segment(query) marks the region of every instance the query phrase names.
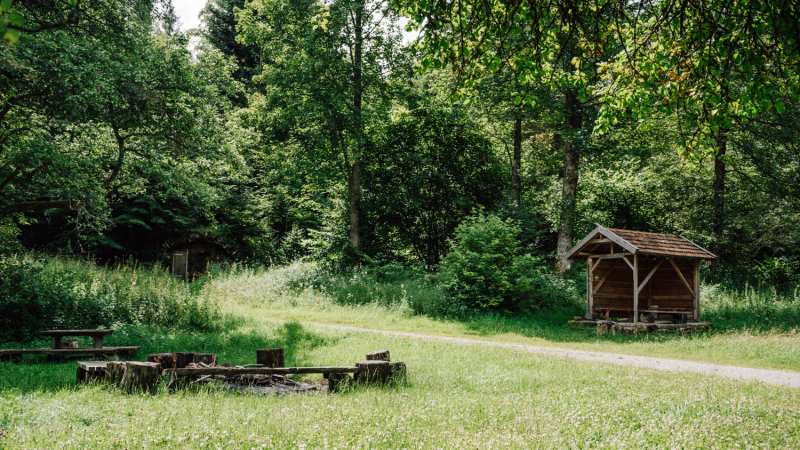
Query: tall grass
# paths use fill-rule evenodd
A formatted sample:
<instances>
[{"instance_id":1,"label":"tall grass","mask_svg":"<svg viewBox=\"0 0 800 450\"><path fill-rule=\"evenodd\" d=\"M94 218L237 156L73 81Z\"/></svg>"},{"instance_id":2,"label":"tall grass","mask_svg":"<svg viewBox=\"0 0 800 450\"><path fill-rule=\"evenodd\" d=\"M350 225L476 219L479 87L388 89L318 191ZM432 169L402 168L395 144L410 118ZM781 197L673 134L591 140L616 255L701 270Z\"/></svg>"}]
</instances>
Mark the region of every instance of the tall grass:
<instances>
[{"instance_id":1,"label":"tall grass","mask_svg":"<svg viewBox=\"0 0 800 450\"><path fill-rule=\"evenodd\" d=\"M731 328L751 328L788 330L800 327L800 284L792 290L788 289L782 292L771 286L745 284L741 290L719 284L701 286L701 317L720 326Z\"/></svg>"},{"instance_id":2,"label":"tall grass","mask_svg":"<svg viewBox=\"0 0 800 450\"><path fill-rule=\"evenodd\" d=\"M111 267L99 267L88 262L29 254L0 258L0 309L4 312L0 318L0 341L21 341L33 338L39 330L51 328L92 328L125 324L146 324L155 326L205 329L212 327L221 316L214 302L202 299L202 283L184 283L172 277L158 265L122 264Z\"/></svg>"}]
</instances>

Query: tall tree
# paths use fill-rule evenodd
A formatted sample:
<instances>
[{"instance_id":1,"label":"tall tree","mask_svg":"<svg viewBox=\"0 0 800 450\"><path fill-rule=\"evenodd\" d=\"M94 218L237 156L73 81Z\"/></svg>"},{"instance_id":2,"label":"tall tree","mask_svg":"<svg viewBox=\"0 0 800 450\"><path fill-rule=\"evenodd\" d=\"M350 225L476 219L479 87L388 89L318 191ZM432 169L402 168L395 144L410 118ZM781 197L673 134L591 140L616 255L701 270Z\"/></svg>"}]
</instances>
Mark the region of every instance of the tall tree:
<instances>
[{"instance_id":1,"label":"tall tree","mask_svg":"<svg viewBox=\"0 0 800 450\"><path fill-rule=\"evenodd\" d=\"M339 1L324 5L314 1L257 0L247 4L237 17L241 43L258 46L266 64L262 65L263 73L254 79L261 87L261 92L250 99L257 108L264 108L270 119L261 125L279 129L278 137L286 133L304 148L306 157L314 161L332 160L337 162L347 186L347 212L350 244L357 252L362 250L361 225L361 182L362 150L366 121L387 99L380 95L398 51L400 36L395 24L396 18L387 10L385 2Z\"/></svg>"}]
</instances>

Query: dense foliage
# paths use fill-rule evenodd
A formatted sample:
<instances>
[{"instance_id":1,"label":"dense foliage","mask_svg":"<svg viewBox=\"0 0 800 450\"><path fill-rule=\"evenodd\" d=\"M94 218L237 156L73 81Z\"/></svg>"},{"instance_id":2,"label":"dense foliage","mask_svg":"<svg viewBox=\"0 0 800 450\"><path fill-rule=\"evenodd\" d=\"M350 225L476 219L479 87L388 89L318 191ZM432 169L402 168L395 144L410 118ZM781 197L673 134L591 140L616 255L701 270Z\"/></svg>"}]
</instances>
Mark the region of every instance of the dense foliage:
<instances>
[{"instance_id":1,"label":"dense foliage","mask_svg":"<svg viewBox=\"0 0 800 450\"><path fill-rule=\"evenodd\" d=\"M471 309L517 311L562 303L560 282L578 276L565 252L597 222L606 226L685 235L721 256L705 274L788 285L800 279L800 181L797 5L791 2L709 2L704 9L691 2L576 2L566 9L558 2L488 2L210 0L203 9L201 29L184 33L170 1L43 0L0 4L5 42L0 43L0 254L32 249L95 257L102 262L128 258L166 264L168 244L202 233L233 258L255 265L280 265L306 258L334 272L399 264L435 272L442 263L450 298L409 304L415 312L452 311L456 303ZM401 32L402 14L420 38L412 44ZM473 208L483 208L485 218L466 220ZM718 12L723 5L737 14Z\"/></svg>"},{"instance_id":2,"label":"dense foliage","mask_svg":"<svg viewBox=\"0 0 800 450\"><path fill-rule=\"evenodd\" d=\"M61 259L0 257L0 317L0 341L23 341L38 337L38 331L46 329L89 329L134 324L146 324L164 327L207 329L215 325L220 317L214 303L200 301L196 288L183 283L157 268L137 266L118 266L114 268L97 268L87 263L66 261Z\"/></svg>"}]
</instances>

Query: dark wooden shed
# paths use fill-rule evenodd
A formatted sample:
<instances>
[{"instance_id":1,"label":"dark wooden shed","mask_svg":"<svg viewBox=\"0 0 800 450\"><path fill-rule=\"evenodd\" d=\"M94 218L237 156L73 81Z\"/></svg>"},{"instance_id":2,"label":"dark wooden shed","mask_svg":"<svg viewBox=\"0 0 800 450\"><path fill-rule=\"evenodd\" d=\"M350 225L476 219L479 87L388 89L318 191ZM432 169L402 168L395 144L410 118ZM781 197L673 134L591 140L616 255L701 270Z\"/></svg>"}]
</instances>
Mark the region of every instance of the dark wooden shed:
<instances>
[{"instance_id":1,"label":"dark wooden shed","mask_svg":"<svg viewBox=\"0 0 800 450\"><path fill-rule=\"evenodd\" d=\"M587 259L587 320L596 315L616 317L629 317L638 322L640 313L652 314L655 318L682 316L698 320L700 287L699 278L699 261L704 260L714 260L716 256L682 236L606 228L596 223L597 227L567 253L569 259Z\"/></svg>"},{"instance_id":2,"label":"dark wooden shed","mask_svg":"<svg viewBox=\"0 0 800 450\"><path fill-rule=\"evenodd\" d=\"M165 244L170 260L171 271L172 275L186 280L191 280L196 276L205 273L207 267L209 262L219 262L229 257L228 252L219 244L213 241L213 236L209 233L197 233L192 233L177 241L173 240L169 241Z\"/></svg>"}]
</instances>

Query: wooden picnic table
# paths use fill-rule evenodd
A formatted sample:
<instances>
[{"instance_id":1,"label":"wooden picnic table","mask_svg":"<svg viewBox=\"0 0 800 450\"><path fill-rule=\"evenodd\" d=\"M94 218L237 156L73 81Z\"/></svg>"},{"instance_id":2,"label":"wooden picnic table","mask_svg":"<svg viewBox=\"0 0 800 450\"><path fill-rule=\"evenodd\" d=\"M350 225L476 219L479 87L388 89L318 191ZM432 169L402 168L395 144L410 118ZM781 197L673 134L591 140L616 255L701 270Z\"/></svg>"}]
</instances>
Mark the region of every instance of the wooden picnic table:
<instances>
[{"instance_id":1,"label":"wooden picnic table","mask_svg":"<svg viewBox=\"0 0 800 450\"><path fill-rule=\"evenodd\" d=\"M0 349L0 361L18 361L22 355L31 354L42 354L46 355L48 361L58 361L62 356L84 354L98 356L107 356L112 355L123 356L127 356L140 350L142 346L121 346L103 347L103 337L108 335L113 334L114 330L110 329L92 330L80 329L74 330L48 330L40 332L40 335L52 337L51 348L27 349ZM66 336L91 336L93 339L93 346L80 348L62 348L62 338Z\"/></svg>"},{"instance_id":2,"label":"wooden picnic table","mask_svg":"<svg viewBox=\"0 0 800 450\"><path fill-rule=\"evenodd\" d=\"M51 349L61 349L61 342L62 338L68 336L91 336L93 339L93 344L92 348L103 348L103 338L104 336L113 334L114 330L110 329L93 330L83 329L79 329L75 330L48 330L39 332L41 336L51 336L52 340Z\"/></svg>"}]
</instances>

